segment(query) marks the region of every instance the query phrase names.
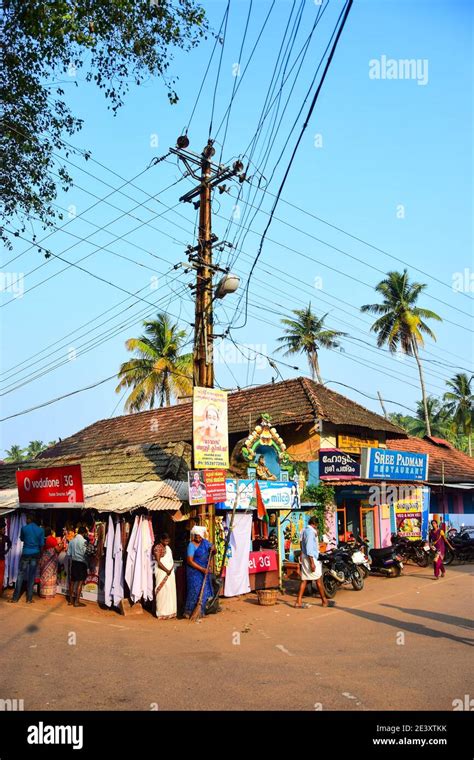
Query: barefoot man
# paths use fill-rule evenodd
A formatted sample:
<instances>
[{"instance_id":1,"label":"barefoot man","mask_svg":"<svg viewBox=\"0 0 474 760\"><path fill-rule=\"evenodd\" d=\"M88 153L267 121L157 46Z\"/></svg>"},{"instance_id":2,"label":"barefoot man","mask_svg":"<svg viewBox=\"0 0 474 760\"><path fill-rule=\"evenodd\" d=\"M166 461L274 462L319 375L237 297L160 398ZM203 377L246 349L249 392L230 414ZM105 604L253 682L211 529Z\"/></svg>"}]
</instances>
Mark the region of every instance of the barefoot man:
<instances>
[{"instance_id":1,"label":"barefoot man","mask_svg":"<svg viewBox=\"0 0 474 760\"><path fill-rule=\"evenodd\" d=\"M329 606L328 600L325 593L321 575L322 575L321 564L319 560L319 547L318 534L319 522L318 518L314 516L310 518L308 526L304 530L302 534L301 547L301 582L295 607L302 608L307 608L311 606L302 602L304 592L308 581L315 581L321 598L323 607Z\"/></svg>"}]
</instances>

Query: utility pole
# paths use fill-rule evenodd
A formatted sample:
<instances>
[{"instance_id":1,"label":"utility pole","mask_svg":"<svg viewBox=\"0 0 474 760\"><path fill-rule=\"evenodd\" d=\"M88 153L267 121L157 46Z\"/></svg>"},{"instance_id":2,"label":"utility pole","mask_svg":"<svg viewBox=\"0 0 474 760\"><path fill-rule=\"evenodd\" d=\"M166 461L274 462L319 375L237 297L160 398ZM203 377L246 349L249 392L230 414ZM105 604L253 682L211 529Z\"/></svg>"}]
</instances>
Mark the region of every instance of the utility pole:
<instances>
[{"instance_id":1,"label":"utility pole","mask_svg":"<svg viewBox=\"0 0 474 760\"><path fill-rule=\"evenodd\" d=\"M388 419L388 415L385 407L383 399L379 390L377 392L382 409L383 413L385 418Z\"/></svg>"},{"instance_id":2,"label":"utility pole","mask_svg":"<svg viewBox=\"0 0 474 760\"><path fill-rule=\"evenodd\" d=\"M243 172L243 164L239 159L230 167L212 162L215 152L213 142L210 138L200 155L188 150L189 140L185 135L178 138L177 147L169 149L185 164L189 174L198 181L199 185L181 197L179 201L190 202L197 198L193 206L199 209L199 228L197 246L188 246L187 253L189 262L186 266L196 270L196 283L190 287L195 291L195 311L193 365L193 386L214 388L213 342L215 337L213 330L213 301L233 289L226 290L226 277L229 273L229 268L224 269L213 264L213 250L216 246L221 250L232 245L227 242L219 242L217 237L212 234L212 211L211 204L212 190L217 186L221 194L227 191L227 185L223 184L226 180L237 176L241 183L247 178ZM222 272L224 277L220 284L224 286L221 294L213 292L213 277L216 272Z\"/></svg>"}]
</instances>

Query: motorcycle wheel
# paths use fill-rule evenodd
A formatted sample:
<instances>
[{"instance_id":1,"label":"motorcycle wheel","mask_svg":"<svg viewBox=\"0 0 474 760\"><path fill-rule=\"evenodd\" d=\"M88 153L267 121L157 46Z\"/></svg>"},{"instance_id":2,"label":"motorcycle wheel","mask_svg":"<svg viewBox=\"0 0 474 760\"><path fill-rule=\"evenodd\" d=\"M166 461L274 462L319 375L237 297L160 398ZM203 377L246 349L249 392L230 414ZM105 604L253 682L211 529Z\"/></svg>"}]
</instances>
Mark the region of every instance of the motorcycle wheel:
<instances>
[{"instance_id":1,"label":"motorcycle wheel","mask_svg":"<svg viewBox=\"0 0 474 760\"><path fill-rule=\"evenodd\" d=\"M361 572L364 579L368 577L370 573L369 569L368 569L363 565L359 565L358 568L360 572Z\"/></svg>"},{"instance_id":2,"label":"motorcycle wheel","mask_svg":"<svg viewBox=\"0 0 474 760\"><path fill-rule=\"evenodd\" d=\"M429 554L425 551L423 550L417 554L416 557L415 561L418 566L423 568L427 568L429 560L428 555Z\"/></svg>"},{"instance_id":3,"label":"motorcycle wheel","mask_svg":"<svg viewBox=\"0 0 474 760\"><path fill-rule=\"evenodd\" d=\"M352 576L352 585L355 591L359 591L363 589L364 585L364 578L362 573L358 567L353 570Z\"/></svg>"},{"instance_id":4,"label":"motorcycle wheel","mask_svg":"<svg viewBox=\"0 0 474 760\"><path fill-rule=\"evenodd\" d=\"M453 561L455 557L454 553L452 551L449 547L446 547L445 556L443 560L443 564L446 566L451 564Z\"/></svg>"},{"instance_id":5,"label":"motorcycle wheel","mask_svg":"<svg viewBox=\"0 0 474 760\"><path fill-rule=\"evenodd\" d=\"M331 599L336 595L338 584L334 577L328 573L324 573L322 579L325 592L327 597Z\"/></svg>"},{"instance_id":6,"label":"motorcycle wheel","mask_svg":"<svg viewBox=\"0 0 474 760\"><path fill-rule=\"evenodd\" d=\"M401 575L401 569L398 565L394 565L391 569L392 571L389 577L393 578L398 577Z\"/></svg>"}]
</instances>

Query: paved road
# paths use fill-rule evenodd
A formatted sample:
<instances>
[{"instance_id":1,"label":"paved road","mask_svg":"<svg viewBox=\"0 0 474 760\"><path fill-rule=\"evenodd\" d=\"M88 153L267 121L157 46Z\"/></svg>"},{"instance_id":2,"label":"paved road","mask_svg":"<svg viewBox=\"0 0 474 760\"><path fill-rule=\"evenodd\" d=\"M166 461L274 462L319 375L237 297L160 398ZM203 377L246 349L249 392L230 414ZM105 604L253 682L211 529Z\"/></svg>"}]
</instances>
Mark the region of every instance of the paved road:
<instances>
[{"instance_id":1,"label":"paved road","mask_svg":"<svg viewBox=\"0 0 474 760\"><path fill-rule=\"evenodd\" d=\"M186 621L158 621L147 614L123 617L90 604L78 610L67 606L62 596L50 601L38 600L32 605L10 605L0 598L0 699L23 699L25 710L63 709L86 710L215 709L280 710L452 710L452 701L472 692L474 638L472 629L473 565L450 568L445 579L434 582L430 569L409 568L401 579L368 578L364 591L340 590L335 609L322 609L318 598L310 600L311 609L293 609L294 596L283 595L276 607L260 607L252 595L225 601L223 613L197 623Z\"/></svg>"}]
</instances>

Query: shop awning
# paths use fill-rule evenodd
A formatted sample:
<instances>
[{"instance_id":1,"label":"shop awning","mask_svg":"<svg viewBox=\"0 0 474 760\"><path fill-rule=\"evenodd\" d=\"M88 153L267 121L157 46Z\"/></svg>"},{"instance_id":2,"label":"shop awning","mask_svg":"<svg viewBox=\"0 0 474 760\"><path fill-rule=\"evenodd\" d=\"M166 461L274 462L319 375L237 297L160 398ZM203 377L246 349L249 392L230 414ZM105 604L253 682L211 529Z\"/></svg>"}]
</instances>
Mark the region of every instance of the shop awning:
<instances>
[{"instance_id":1,"label":"shop awning","mask_svg":"<svg viewBox=\"0 0 474 760\"><path fill-rule=\"evenodd\" d=\"M440 487L457 489L468 490L474 490L474 483L451 483L433 482L429 482L428 485L436 487Z\"/></svg>"},{"instance_id":2,"label":"shop awning","mask_svg":"<svg viewBox=\"0 0 474 760\"><path fill-rule=\"evenodd\" d=\"M183 503L188 501L188 482L171 480L104 484L84 484L85 509L95 509L100 512L106 512L123 513L143 507L151 511L160 511L169 510L176 512L183 509ZM19 507L17 489L6 489L0 492L0 513L6 513ZM74 505L64 505L64 507L73 509ZM61 504L53 508L61 508Z\"/></svg>"}]
</instances>

